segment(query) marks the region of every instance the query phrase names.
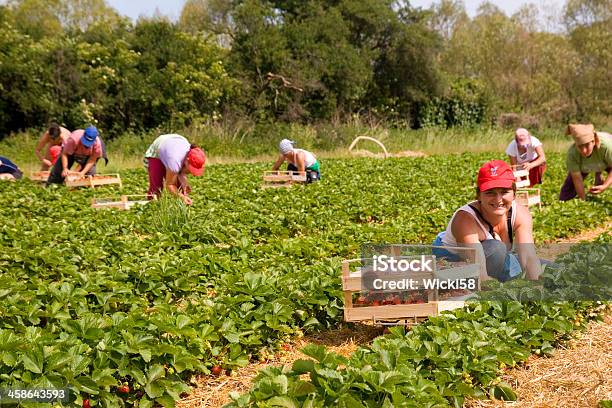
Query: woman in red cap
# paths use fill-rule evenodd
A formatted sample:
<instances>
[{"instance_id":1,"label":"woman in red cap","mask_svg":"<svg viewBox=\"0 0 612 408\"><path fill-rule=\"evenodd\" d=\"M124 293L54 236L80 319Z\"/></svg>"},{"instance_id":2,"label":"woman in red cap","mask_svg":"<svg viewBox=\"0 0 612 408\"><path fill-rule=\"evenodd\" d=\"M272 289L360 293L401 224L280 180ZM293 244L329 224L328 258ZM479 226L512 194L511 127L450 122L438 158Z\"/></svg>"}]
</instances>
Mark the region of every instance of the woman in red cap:
<instances>
[{"instance_id":1,"label":"woman in red cap","mask_svg":"<svg viewBox=\"0 0 612 408\"><path fill-rule=\"evenodd\" d=\"M445 232L439 234L434 242L434 246L456 247L475 247L478 258L485 260L486 270L481 271L481 280L495 278L503 282L520 276L524 270L528 279L537 279L541 271L540 262L535 252L532 228L532 218L527 208L515 203L515 180L511 167L505 162L498 159L485 163L479 170L477 184L477 200L461 207L454 213ZM434 250L435 255L453 257L452 250ZM518 259L511 251L515 242L518 253Z\"/></svg>"},{"instance_id":2,"label":"woman in red cap","mask_svg":"<svg viewBox=\"0 0 612 408\"><path fill-rule=\"evenodd\" d=\"M187 179L187 173L197 176L203 175L206 157L202 149L190 144L186 138L177 134L166 134L160 136L150 145L145 154L145 164L148 170L149 180L148 197L160 196L164 184L170 193L179 197L186 205L192 205L192 200L188 195L191 189Z\"/></svg>"}]
</instances>

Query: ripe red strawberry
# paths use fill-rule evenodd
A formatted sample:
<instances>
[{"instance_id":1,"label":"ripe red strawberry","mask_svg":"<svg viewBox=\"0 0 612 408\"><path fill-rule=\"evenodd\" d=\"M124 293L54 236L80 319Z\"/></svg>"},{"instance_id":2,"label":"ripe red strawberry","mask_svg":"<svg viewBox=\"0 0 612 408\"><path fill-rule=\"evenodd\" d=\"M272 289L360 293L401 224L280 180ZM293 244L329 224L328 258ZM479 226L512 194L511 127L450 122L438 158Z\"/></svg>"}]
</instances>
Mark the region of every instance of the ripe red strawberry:
<instances>
[{"instance_id":1,"label":"ripe red strawberry","mask_svg":"<svg viewBox=\"0 0 612 408\"><path fill-rule=\"evenodd\" d=\"M213 366L211 370L212 374L215 376L220 376L223 371L223 370L221 366Z\"/></svg>"},{"instance_id":2,"label":"ripe red strawberry","mask_svg":"<svg viewBox=\"0 0 612 408\"><path fill-rule=\"evenodd\" d=\"M129 385L125 384L117 388L117 392L121 394L128 394L130 392L130 388Z\"/></svg>"},{"instance_id":3,"label":"ripe red strawberry","mask_svg":"<svg viewBox=\"0 0 612 408\"><path fill-rule=\"evenodd\" d=\"M84 399L82 404L82 408L90 408L90 400L88 399Z\"/></svg>"}]
</instances>

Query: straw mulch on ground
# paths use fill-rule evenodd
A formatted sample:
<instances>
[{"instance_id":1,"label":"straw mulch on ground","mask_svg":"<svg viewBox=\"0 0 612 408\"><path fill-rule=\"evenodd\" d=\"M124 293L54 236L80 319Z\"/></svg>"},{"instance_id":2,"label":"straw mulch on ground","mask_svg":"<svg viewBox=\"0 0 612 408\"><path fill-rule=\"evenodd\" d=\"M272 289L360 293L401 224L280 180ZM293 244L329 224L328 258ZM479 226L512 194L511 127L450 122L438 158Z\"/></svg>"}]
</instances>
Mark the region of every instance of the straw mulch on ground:
<instances>
[{"instance_id":1,"label":"straw mulch on ground","mask_svg":"<svg viewBox=\"0 0 612 408\"><path fill-rule=\"evenodd\" d=\"M543 357L531 356L523 366L508 371L502 378L514 388L518 396L518 401L510 402L488 400L484 401L469 401L465 406L471 408L516 408L576 408L597 407L598 401L612 399L612 316L607 316L604 322L591 322L587 330L576 339L557 349L552 357ZM291 345L290 351L277 353L272 360L262 363L251 364L239 370L231 376L211 377L202 377L198 379L198 385L192 394L177 404L178 408L205 408L220 407L229 402L229 392L236 391L242 393L248 391L252 380L259 370L271 365L280 366L304 357L298 350L309 343L326 345L332 350L346 356L350 355L359 345L366 344L381 333L380 329L361 325L352 330L345 328L307 337Z\"/></svg>"},{"instance_id":2,"label":"straw mulch on ground","mask_svg":"<svg viewBox=\"0 0 612 408\"><path fill-rule=\"evenodd\" d=\"M589 324L587 331L565 346L558 348L551 357L537 357L532 355L523 366L508 371L502 378L513 387L518 396L518 400L514 402L492 401L470 401L465 407L474 408L508 407L517 408L578 408L597 407L600 400L612 400L612 316L608 315L603 322L593 322Z\"/></svg>"},{"instance_id":3,"label":"straw mulch on ground","mask_svg":"<svg viewBox=\"0 0 612 408\"><path fill-rule=\"evenodd\" d=\"M356 350L358 346L370 343L374 338L382 334L382 329L377 327L365 325L355 325L351 328L346 327L307 336L290 344L287 351L279 351L272 359L262 363L254 363L233 372L231 376L224 375L219 377L209 376L197 378L197 387L193 389L193 393L177 403L177 408L204 408L221 407L230 401L229 392L234 391L241 393L248 391L251 386L251 382L261 369L271 366L291 365L295 360L308 358L298 351L308 344L326 345L330 350L343 355L348 356Z\"/></svg>"},{"instance_id":4,"label":"straw mulch on ground","mask_svg":"<svg viewBox=\"0 0 612 408\"><path fill-rule=\"evenodd\" d=\"M612 221L607 221L607 223L597 228L580 233L569 238L564 239L555 241L557 243L575 243L583 241L591 241L603 234L612 234Z\"/></svg>"}]
</instances>

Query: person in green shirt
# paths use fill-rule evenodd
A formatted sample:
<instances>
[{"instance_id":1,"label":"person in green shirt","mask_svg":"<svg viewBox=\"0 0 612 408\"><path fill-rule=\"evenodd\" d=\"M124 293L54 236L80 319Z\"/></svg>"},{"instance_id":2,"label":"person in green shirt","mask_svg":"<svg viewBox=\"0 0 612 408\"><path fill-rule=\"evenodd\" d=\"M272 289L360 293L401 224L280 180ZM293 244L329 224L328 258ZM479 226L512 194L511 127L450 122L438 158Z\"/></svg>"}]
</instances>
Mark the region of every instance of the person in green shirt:
<instances>
[{"instance_id":1,"label":"person in green shirt","mask_svg":"<svg viewBox=\"0 0 612 408\"><path fill-rule=\"evenodd\" d=\"M584 200L586 195L584 180L589 173L595 173L595 184L587 191L595 195L604 192L612 183L612 135L604 132L595 132L593 124L570 124L567 129L567 134L572 136L574 143L567 151L566 164L568 171L568 175L560 191L560 201L566 201L578 197ZM604 170L608 173L606 179L602 181L601 174Z\"/></svg>"}]
</instances>

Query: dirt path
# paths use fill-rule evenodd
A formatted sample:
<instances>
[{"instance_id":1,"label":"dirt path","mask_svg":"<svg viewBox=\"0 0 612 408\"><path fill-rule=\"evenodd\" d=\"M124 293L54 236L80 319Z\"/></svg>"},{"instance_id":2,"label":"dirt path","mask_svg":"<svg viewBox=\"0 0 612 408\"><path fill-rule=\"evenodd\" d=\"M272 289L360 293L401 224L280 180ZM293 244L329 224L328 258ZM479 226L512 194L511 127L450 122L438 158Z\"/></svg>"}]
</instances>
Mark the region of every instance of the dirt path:
<instances>
[{"instance_id":1,"label":"dirt path","mask_svg":"<svg viewBox=\"0 0 612 408\"><path fill-rule=\"evenodd\" d=\"M612 219L604 225L600 227L590 230L582 232L572 237L556 241L556 243L576 243L582 241L591 241L601 235L605 233L612 234Z\"/></svg>"},{"instance_id":2,"label":"dirt path","mask_svg":"<svg viewBox=\"0 0 612 408\"><path fill-rule=\"evenodd\" d=\"M536 407L540 408L559 407L596 407L597 399L612 399L612 317L608 316L605 323L592 323L579 341L570 343L567 348L562 348L551 358L530 358L524 368L512 370L506 377L506 381L510 383L521 397L521 402L509 404L497 401L471 401L469 407L475 408L486 407ZM229 393L233 391L241 393L247 392L251 386L251 381L261 369L270 366L279 366L292 363L296 360L305 357L298 351L308 343L324 345L333 351L347 356L356 350L358 346L368 344L376 337L382 334L382 329L366 325L352 325L343 328L310 335L298 340L266 362L254 363L235 371L231 376L224 375L219 377L199 377L191 395L177 403L177 408L216 408L230 402ZM604 233L612 231L612 220L603 226L557 242L560 243L576 243L582 241L590 241ZM540 377L541 381L532 381ZM568 402L581 401L577 404ZM523 394L528 398L523 400ZM594 401L595 405L588 405Z\"/></svg>"}]
</instances>

